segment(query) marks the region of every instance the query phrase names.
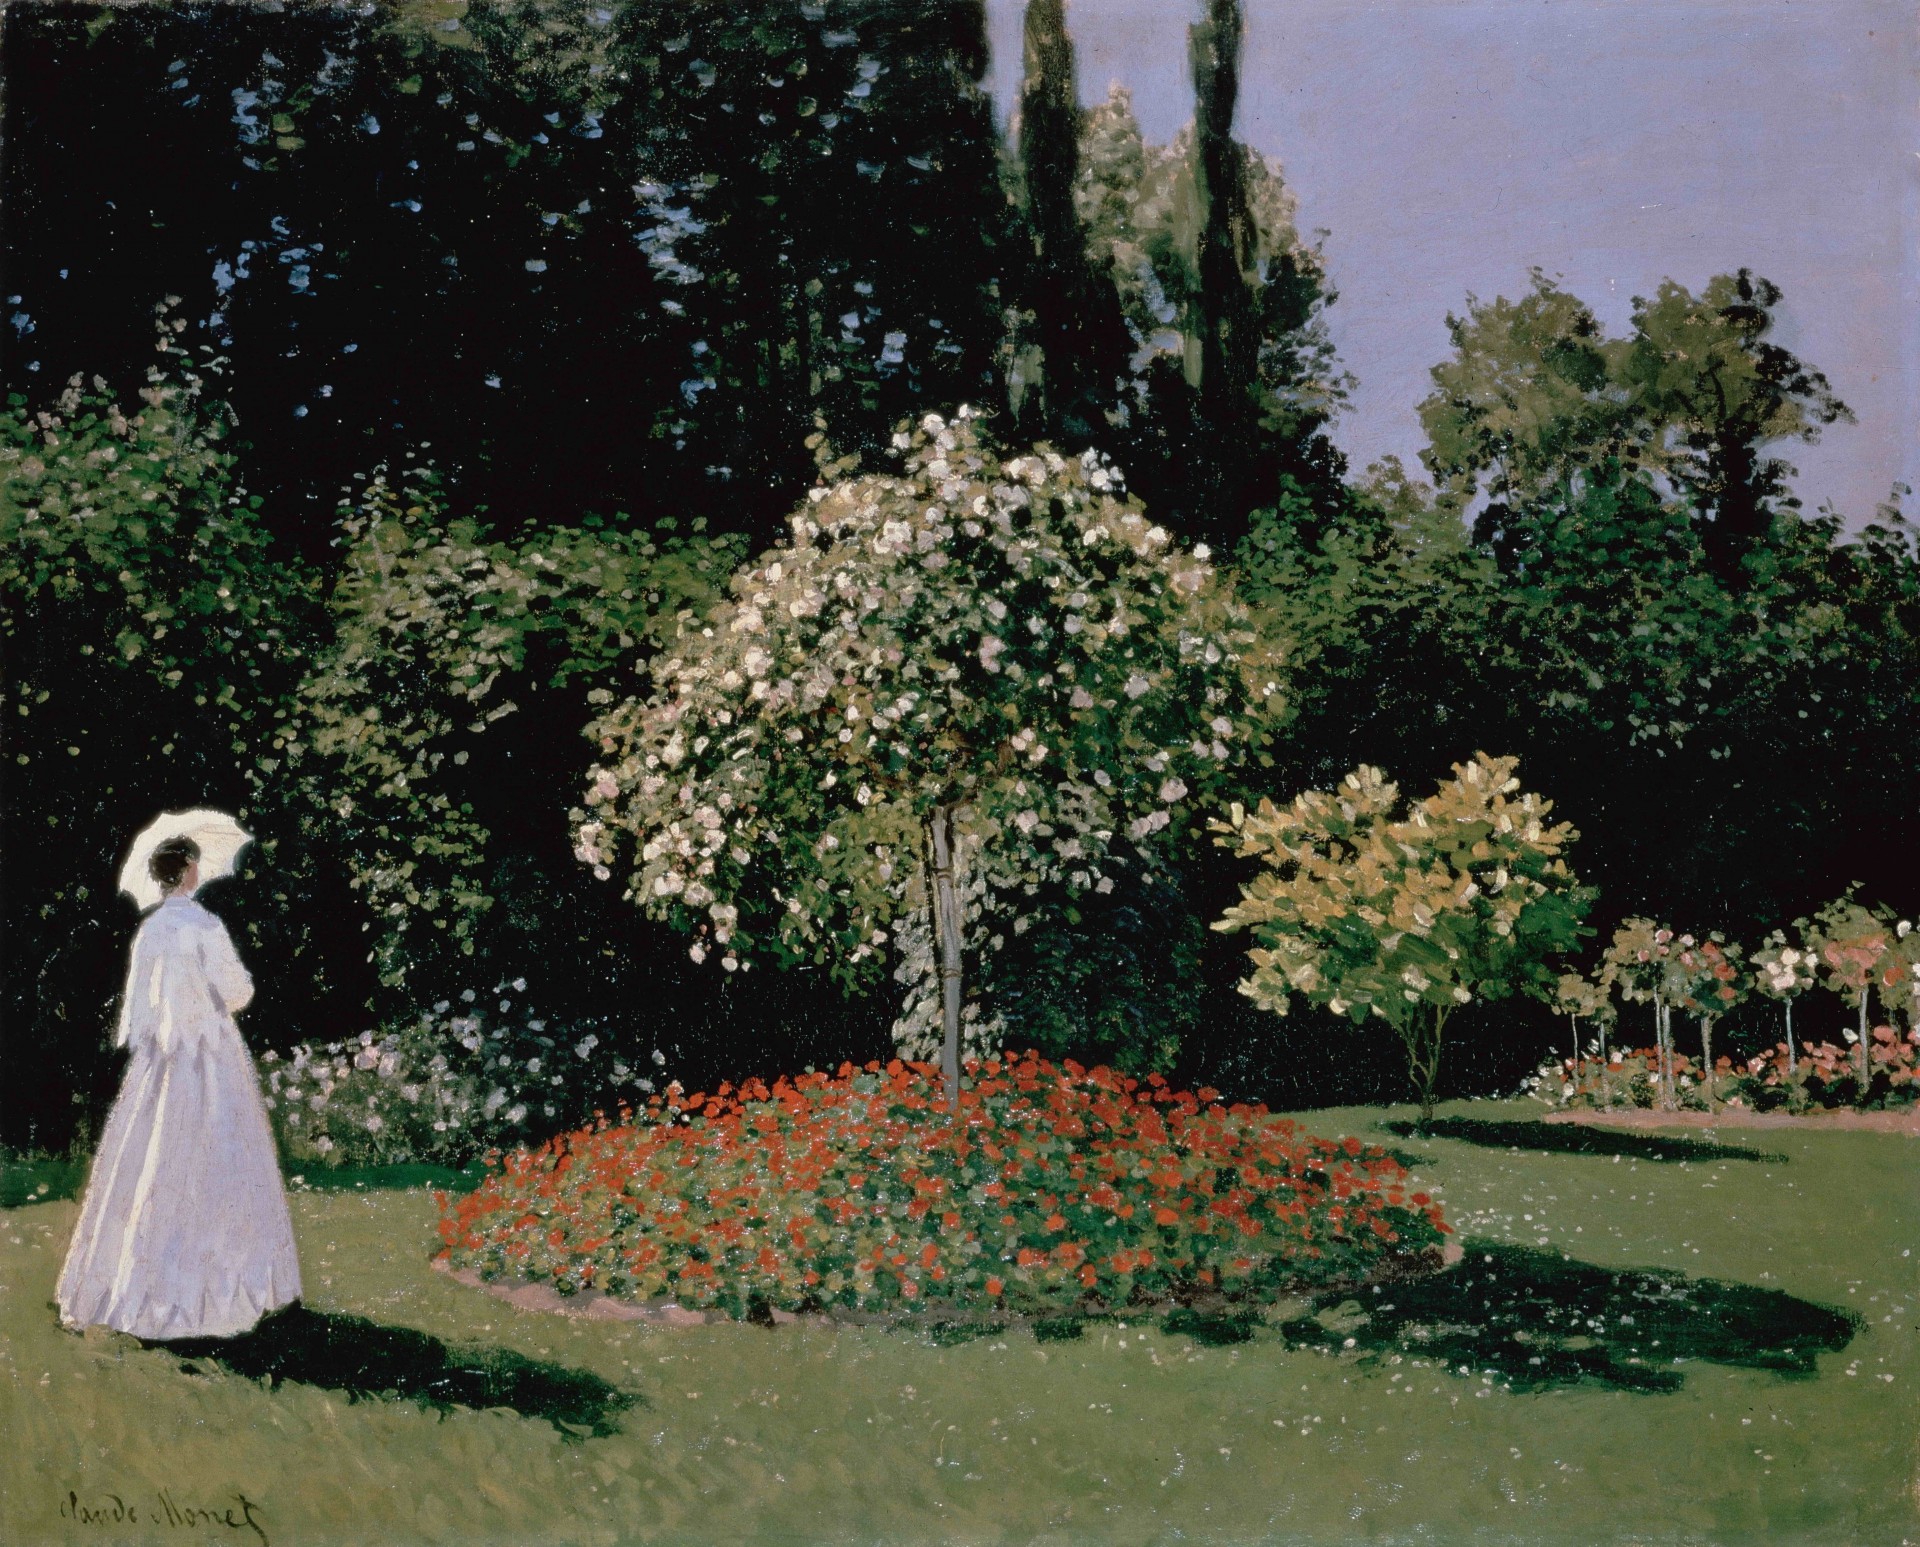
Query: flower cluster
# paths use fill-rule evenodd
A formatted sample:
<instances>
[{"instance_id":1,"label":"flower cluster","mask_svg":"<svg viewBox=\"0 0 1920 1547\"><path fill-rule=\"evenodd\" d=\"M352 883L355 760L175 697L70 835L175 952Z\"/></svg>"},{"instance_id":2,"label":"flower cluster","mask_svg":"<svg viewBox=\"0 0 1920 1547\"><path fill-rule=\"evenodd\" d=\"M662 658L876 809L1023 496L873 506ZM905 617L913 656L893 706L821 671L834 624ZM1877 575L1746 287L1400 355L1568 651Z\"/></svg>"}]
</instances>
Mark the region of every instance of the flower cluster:
<instances>
[{"instance_id":1,"label":"flower cluster","mask_svg":"<svg viewBox=\"0 0 1920 1547\"><path fill-rule=\"evenodd\" d=\"M1796 946L1790 944L1784 931L1775 929L1752 958L1754 991L1776 1000L1791 1001L1815 986L1818 961L1816 952L1808 945Z\"/></svg>"},{"instance_id":2,"label":"flower cluster","mask_svg":"<svg viewBox=\"0 0 1920 1547\"><path fill-rule=\"evenodd\" d=\"M1144 1081L1030 1055L973 1064L958 1122L940 1121L936 1069L897 1060L687 1096L674 1087L639 1113L503 1157L478 1192L442 1203L444 1255L487 1276L550 1280L563 1294L587 1289L747 1314L754 1308L890 1311L942 1304L1031 1312L1119 1305L1211 1293L1255 1299L1295 1284L1351 1282L1427 1260L1447 1229L1438 1207L1382 1149L1314 1138L1257 1106L1221 1105L1214 1091L1172 1092L1157 1075Z\"/></svg>"},{"instance_id":3,"label":"flower cluster","mask_svg":"<svg viewBox=\"0 0 1920 1547\"><path fill-rule=\"evenodd\" d=\"M1690 936L1680 936L1671 959L1671 985L1674 1004L1697 1016L1719 1017L1738 1004L1744 996L1748 981L1741 969L1741 950L1716 934L1697 941Z\"/></svg>"},{"instance_id":4,"label":"flower cluster","mask_svg":"<svg viewBox=\"0 0 1920 1547\"><path fill-rule=\"evenodd\" d=\"M302 1043L286 1055L264 1052L258 1060L272 1120L288 1160L333 1165L376 1165L406 1162L467 1163L491 1146L518 1142L576 1118L611 1099L640 1098L651 1092L665 1054L629 1061L595 1031L576 1026L563 1034L542 1019L512 1014L526 980L498 983L490 999L468 989L455 1001L441 1001L406 1026L317 1046Z\"/></svg>"}]
</instances>

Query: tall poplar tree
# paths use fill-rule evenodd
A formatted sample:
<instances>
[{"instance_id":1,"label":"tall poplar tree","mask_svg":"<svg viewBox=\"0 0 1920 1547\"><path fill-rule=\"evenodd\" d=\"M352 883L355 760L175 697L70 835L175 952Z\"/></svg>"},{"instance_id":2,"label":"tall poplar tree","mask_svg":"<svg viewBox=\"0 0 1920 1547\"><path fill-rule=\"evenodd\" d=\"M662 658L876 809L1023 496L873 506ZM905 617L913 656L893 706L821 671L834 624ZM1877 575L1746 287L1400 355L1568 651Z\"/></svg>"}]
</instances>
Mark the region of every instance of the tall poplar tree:
<instances>
[{"instance_id":1,"label":"tall poplar tree","mask_svg":"<svg viewBox=\"0 0 1920 1547\"><path fill-rule=\"evenodd\" d=\"M1011 405L1023 434L1058 441L1065 450L1113 446L1131 344L1112 283L1096 272L1089 255L1088 234L1075 202L1085 115L1078 102L1074 50L1066 25L1064 0L1029 0L1024 21L1024 75L1017 130L1026 269L1021 284L1028 320L1009 384Z\"/></svg>"},{"instance_id":2,"label":"tall poplar tree","mask_svg":"<svg viewBox=\"0 0 1920 1547\"><path fill-rule=\"evenodd\" d=\"M1249 206L1245 152L1234 137L1244 20L1238 0L1207 0L1206 18L1188 29L1195 102L1193 163L1201 216L1198 244L1199 418L1214 453L1204 460L1196 529L1217 540L1234 533L1235 515L1245 497L1254 426L1249 388L1258 377L1259 330L1250 278L1255 238Z\"/></svg>"}]
</instances>

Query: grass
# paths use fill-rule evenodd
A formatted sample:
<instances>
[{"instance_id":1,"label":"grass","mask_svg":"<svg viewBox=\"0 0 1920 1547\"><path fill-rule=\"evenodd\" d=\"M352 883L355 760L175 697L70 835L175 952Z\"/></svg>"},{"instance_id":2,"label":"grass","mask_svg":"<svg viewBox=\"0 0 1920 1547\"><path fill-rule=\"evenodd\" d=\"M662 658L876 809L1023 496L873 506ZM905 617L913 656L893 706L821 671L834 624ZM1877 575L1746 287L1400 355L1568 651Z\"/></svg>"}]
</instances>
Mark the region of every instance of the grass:
<instances>
[{"instance_id":1,"label":"grass","mask_svg":"<svg viewBox=\"0 0 1920 1547\"><path fill-rule=\"evenodd\" d=\"M271 1543L924 1542L1894 1543L1920 1538L1915 1439L1920 1430L1919 1286L1920 1146L1895 1135L1795 1131L1766 1135L1773 1164L1513 1149L1438 1135L1409 1145L1474 1250L1443 1279L1281 1307L1267 1318L1128 1319L991 1331L704 1327L678 1332L520 1312L427 1269L435 1207L424 1191L296 1191L292 1199L307 1288L305 1324L256 1332L253 1352L146 1347L116 1336L61 1334L46 1306L76 1206L35 1202L0 1217L0 1516L10 1543L83 1540L72 1512L124 1505L161 1520L86 1530L84 1540L174 1540L163 1506L232 1509L239 1494ZM1314 1131L1378 1139L1379 1108L1310 1114ZM1517 1121L1526 1109L1478 1104L1449 1115Z\"/></svg>"}]
</instances>

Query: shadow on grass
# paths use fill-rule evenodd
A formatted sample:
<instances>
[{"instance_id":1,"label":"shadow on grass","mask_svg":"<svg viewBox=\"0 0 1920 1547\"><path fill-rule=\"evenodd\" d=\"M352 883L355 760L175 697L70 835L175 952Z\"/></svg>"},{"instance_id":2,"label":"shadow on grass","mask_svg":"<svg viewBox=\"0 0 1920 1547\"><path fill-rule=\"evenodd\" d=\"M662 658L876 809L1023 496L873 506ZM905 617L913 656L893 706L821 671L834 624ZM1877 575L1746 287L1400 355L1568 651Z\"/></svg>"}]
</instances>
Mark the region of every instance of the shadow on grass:
<instances>
[{"instance_id":1,"label":"shadow on grass","mask_svg":"<svg viewBox=\"0 0 1920 1547\"><path fill-rule=\"evenodd\" d=\"M235 1338L155 1341L145 1345L182 1357L189 1373L202 1361L271 1386L287 1381L344 1392L350 1399L412 1400L444 1414L455 1408L504 1409L549 1423L567 1439L608 1436L618 1431L618 1415L641 1400L589 1372L533 1360L510 1350L495 1348L453 1348L438 1338L410 1329L384 1326L358 1316L316 1311L297 1305L269 1316L250 1332Z\"/></svg>"},{"instance_id":2,"label":"shadow on grass","mask_svg":"<svg viewBox=\"0 0 1920 1547\"><path fill-rule=\"evenodd\" d=\"M38 1159L0 1154L0 1208L9 1209L75 1197L86 1180L87 1162L58 1159Z\"/></svg>"},{"instance_id":3,"label":"shadow on grass","mask_svg":"<svg viewBox=\"0 0 1920 1547\"><path fill-rule=\"evenodd\" d=\"M1517 1392L1588 1381L1633 1392L1671 1392L1682 1386L1681 1362L1697 1360L1794 1376L1813 1375L1818 1353L1843 1349L1862 1325L1857 1317L1773 1290L1656 1271L1612 1270L1509 1244L1475 1241L1460 1266L1424 1279L1398 1281L1362 1295L1351 1292L1321 1296L1311 1314L1283 1323L1279 1331L1294 1347L1358 1348L1373 1361L1394 1354L1424 1358L1459 1373L1496 1375Z\"/></svg>"},{"instance_id":4,"label":"shadow on grass","mask_svg":"<svg viewBox=\"0 0 1920 1547\"><path fill-rule=\"evenodd\" d=\"M1196 1342L1210 1346L1224 1346L1251 1341L1264 1323L1258 1311L1208 1313L1192 1308L1178 1308L1164 1317L1163 1326L1168 1333L1190 1336Z\"/></svg>"},{"instance_id":5,"label":"shadow on grass","mask_svg":"<svg viewBox=\"0 0 1920 1547\"><path fill-rule=\"evenodd\" d=\"M1575 1124L1551 1124L1535 1121L1446 1117L1434 1119L1421 1134L1418 1124L1405 1120L1388 1121L1378 1125L1397 1136L1453 1139L1486 1147L1623 1157L1662 1162L1704 1161L1733 1159L1784 1164L1787 1156L1704 1140L1634 1133Z\"/></svg>"},{"instance_id":6,"label":"shadow on grass","mask_svg":"<svg viewBox=\"0 0 1920 1547\"><path fill-rule=\"evenodd\" d=\"M424 1163L399 1163L387 1165L358 1167L331 1167L308 1166L288 1176L290 1190L333 1191L408 1190L431 1188L461 1194L475 1190L486 1175L485 1166L478 1163L463 1169Z\"/></svg>"}]
</instances>

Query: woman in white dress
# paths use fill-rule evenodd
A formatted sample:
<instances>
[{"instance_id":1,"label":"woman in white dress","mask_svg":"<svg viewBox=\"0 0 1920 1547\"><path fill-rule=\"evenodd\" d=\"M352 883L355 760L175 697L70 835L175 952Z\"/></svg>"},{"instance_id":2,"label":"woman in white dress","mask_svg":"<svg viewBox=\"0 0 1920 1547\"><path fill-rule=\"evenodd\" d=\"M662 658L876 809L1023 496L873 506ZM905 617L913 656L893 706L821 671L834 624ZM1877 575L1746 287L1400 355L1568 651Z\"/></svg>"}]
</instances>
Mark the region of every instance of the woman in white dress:
<instances>
[{"instance_id":1,"label":"woman in white dress","mask_svg":"<svg viewBox=\"0 0 1920 1547\"><path fill-rule=\"evenodd\" d=\"M148 869L164 895L137 932L115 1040L131 1049L131 1059L96 1153L80 1216L56 1291L61 1321L72 1328L101 1324L144 1339L223 1337L249 1331L265 1313L298 1300L301 1288L289 1213L257 1074L232 1017L250 1001L254 987L222 922L192 898L199 883L199 849L190 838L174 838L156 848Z\"/></svg>"}]
</instances>

